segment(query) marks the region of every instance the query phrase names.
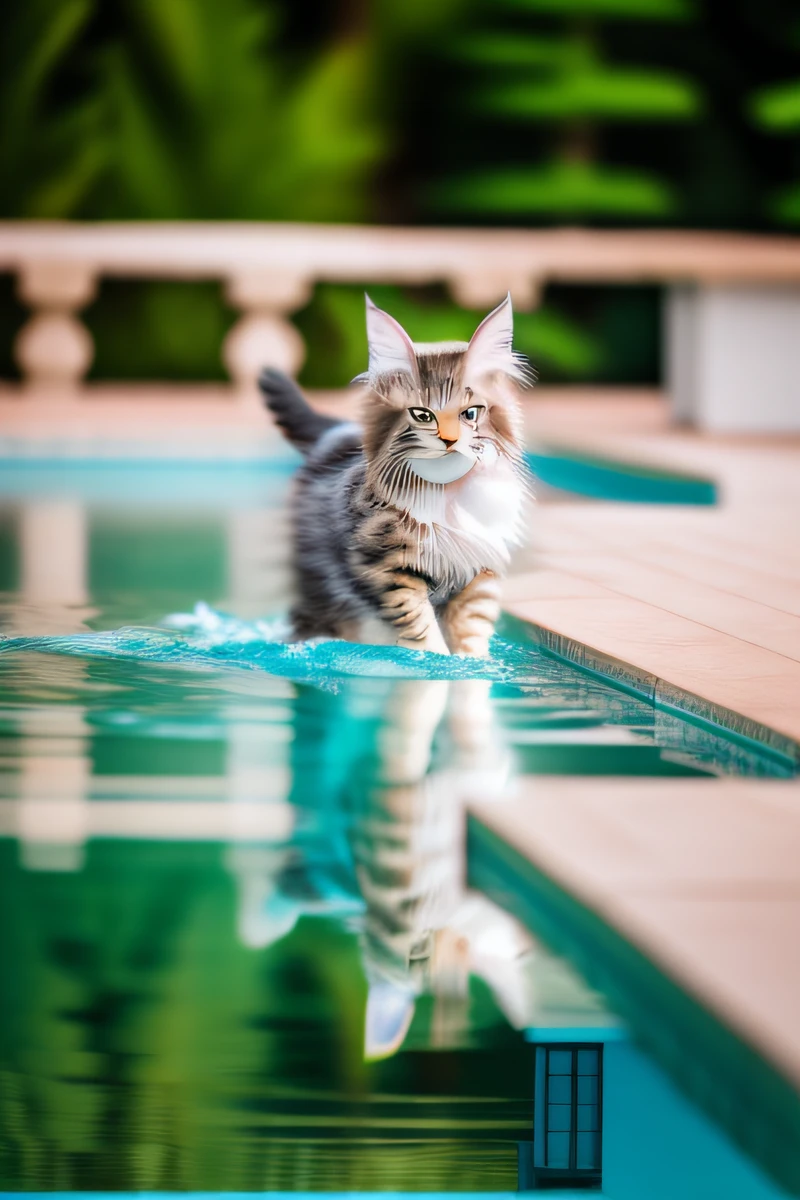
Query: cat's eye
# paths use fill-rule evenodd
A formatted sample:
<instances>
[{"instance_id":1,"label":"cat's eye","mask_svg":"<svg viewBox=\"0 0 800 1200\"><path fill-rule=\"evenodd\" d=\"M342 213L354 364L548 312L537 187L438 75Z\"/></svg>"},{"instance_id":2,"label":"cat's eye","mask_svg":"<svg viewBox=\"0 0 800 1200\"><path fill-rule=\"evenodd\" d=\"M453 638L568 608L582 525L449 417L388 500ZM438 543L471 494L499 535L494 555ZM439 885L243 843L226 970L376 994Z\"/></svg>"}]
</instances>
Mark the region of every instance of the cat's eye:
<instances>
[{"instance_id":1,"label":"cat's eye","mask_svg":"<svg viewBox=\"0 0 800 1200\"><path fill-rule=\"evenodd\" d=\"M478 421L479 416L484 410L484 406L480 405L473 405L461 411L461 418L469 423L474 423Z\"/></svg>"},{"instance_id":2,"label":"cat's eye","mask_svg":"<svg viewBox=\"0 0 800 1200\"><path fill-rule=\"evenodd\" d=\"M430 425L436 423L436 418L431 410L424 408L409 408L409 412L413 420L418 423Z\"/></svg>"}]
</instances>

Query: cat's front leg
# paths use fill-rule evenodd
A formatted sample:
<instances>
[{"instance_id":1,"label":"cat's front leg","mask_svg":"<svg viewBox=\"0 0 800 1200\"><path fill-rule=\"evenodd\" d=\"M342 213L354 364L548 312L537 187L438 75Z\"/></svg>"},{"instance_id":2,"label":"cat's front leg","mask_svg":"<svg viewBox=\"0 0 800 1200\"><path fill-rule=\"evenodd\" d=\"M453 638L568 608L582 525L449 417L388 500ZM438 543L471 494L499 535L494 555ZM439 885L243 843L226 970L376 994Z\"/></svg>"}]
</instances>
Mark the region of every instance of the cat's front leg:
<instances>
[{"instance_id":1,"label":"cat's front leg","mask_svg":"<svg viewBox=\"0 0 800 1200\"><path fill-rule=\"evenodd\" d=\"M396 517L383 511L365 522L356 533L349 561L350 568L359 581L360 588L370 593L381 620L390 631L395 644L408 648L445 654L449 652L430 599L431 579L413 565L414 546L410 544L408 531Z\"/></svg>"},{"instance_id":2,"label":"cat's front leg","mask_svg":"<svg viewBox=\"0 0 800 1200\"><path fill-rule=\"evenodd\" d=\"M385 560L377 564L370 564L362 569L362 577L374 597L381 621L388 629L395 644L403 647L445 654L449 652L429 596L429 584L427 578L412 568L394 565Z\"/></svg>"},{"instance_id":3,"label":"cat's front leg","mask_svg":"<svg viewBox=\"0 0 800 1200\"><path fill-rule=\"evenodd\" d=\"M458 594L451 599L445 607L440 617L441 624L446 642L452 653L479 656L487 656L489 643L500 611L500 589L498 577L489 571L480 573Z\"/></svg>"},{"instance_id":4,"label":"cat's front leg","mask_svg":"<svg viewBox=\"0 0 800 1200\"><path fill-rule=\"evenodd\" d=\"M381 619L390 624L396 636L396 645L408 648L444 654L450 653L430 600L427 580L414 572L406 569L392 571L379 597Z\"/></svg>"}]
</instances>

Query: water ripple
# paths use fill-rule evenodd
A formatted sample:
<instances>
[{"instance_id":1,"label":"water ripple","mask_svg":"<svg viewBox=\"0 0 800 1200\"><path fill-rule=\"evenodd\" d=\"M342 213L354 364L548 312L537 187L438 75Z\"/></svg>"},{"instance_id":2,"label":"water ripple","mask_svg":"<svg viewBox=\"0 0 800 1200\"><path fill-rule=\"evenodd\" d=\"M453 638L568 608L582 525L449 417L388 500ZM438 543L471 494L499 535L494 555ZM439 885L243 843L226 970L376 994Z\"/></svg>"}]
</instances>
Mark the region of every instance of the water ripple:
<instances>
[{"instance_id":1,"label":"water ripple","mask_svg":"<svg viewBox=\"0 0 800 1200\"><path fill-rule=\"evenodd\" d=\"M288 628L284 620L245 621L198 603L191 613L171 614L159 627L123 627L115 630L62 635L13 636L0 639L0 654L25 651L104 659L121 659L197 668L230 668L262 671L276 676L328 686L345 677L367 677L451 680L484 679L501 683L542 677L542 656L536 651L494 637L488 659L465 656L450 656L402 648L356 644L332 639L286 642Z\"/></svg>"}]
</instances>

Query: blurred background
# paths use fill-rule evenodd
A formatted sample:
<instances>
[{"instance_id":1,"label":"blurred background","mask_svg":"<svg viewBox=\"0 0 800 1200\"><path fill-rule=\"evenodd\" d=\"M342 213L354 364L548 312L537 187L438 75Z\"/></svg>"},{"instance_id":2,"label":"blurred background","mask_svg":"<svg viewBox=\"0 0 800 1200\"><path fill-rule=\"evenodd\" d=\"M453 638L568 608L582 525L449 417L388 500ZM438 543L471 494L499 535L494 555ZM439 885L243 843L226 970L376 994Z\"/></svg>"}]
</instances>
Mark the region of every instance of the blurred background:
<instances>
[{"instance_id":1,"label":"blurred background","mask_svg":"<svg viewBox=\"0 0 800 1200\"><path fill-rule=\"evenodd\" d=\"M382 224L639 227L793 231L800 224L800 8L794 0L368 0L117 0L5 0L0 43L0 218L99 220L280 220ZM96 343L92 379L223 380L220 344L235 318L216 283L106 280L84 317ZM539 310L518 316L517 342L534 360L544 381L649 384L661 379L658 288L550 286ZM362 287L321 284L295 320L310 348L301 381L310 386L336 388L364 367ZM374 286L370 292L421 340L469 337L479 315L456 307L443 288L408 289ZM0 376L16 378L11 344L26 315L9 276L0 276Z\"/></svg>"}]
</instances>

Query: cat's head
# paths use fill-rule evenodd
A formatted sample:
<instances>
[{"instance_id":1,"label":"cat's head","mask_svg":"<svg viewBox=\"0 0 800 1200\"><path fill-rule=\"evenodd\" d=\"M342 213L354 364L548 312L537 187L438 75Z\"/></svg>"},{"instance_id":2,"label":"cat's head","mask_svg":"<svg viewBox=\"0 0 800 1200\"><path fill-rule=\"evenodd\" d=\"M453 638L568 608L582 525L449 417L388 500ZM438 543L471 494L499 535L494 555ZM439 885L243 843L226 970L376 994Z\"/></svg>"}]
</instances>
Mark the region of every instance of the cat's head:
<instances>
[{"instance_id":1,"label":"cat's head","mask_svg":"<svg viewBox=\"0 0 800 1200\"><path fill-rule=\"evenodd\" d=\"M481 322L469 343L414 344L396 319L376 307L367 296L367 330L369 349L369 370L358 381L370 384L370 393L365 410L365 450L375 482L383 492L397 494L419 479L438 486L456 482L475 468L487 471L500 464L519 464L523 445L517 391L531 380L526 360L512 351L513 317L510 295Z\"/></svg>"}]
</instances>

